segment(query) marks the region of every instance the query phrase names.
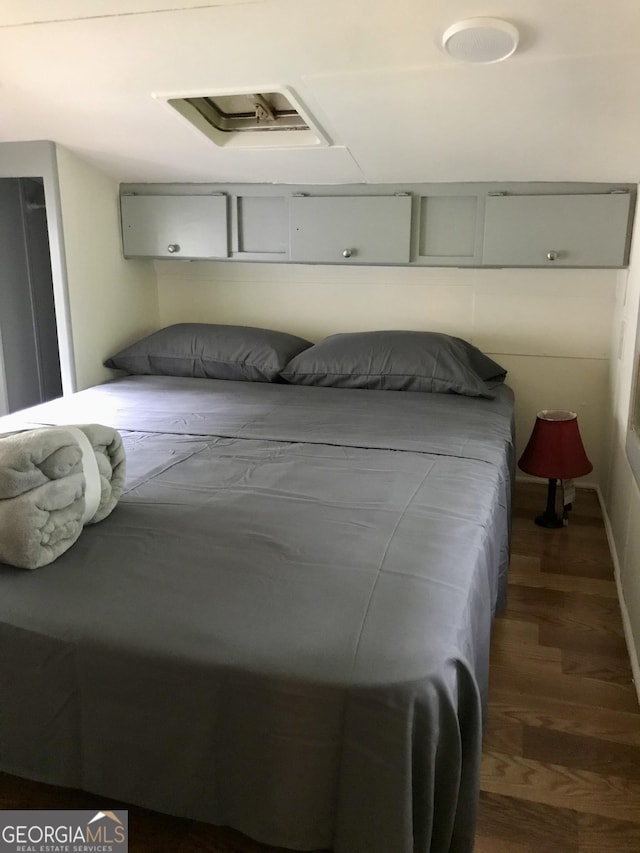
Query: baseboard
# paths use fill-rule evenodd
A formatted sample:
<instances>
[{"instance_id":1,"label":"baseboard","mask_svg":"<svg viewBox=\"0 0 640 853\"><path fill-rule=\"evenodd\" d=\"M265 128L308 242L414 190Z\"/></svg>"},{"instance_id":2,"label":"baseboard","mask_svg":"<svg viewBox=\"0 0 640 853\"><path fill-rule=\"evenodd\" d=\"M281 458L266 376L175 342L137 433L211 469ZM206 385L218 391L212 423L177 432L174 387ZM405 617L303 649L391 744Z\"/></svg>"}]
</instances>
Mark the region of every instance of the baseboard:
<instances>
[{"instance_id":1,"label":"baseboard","mask_svg":"<svg viewBox=\"0 0 640 853\"><path fill-rule=\"evenodd\" d=\"M631 665L633 680L640 705L640 665L632 631L628 612L624 598L621 581L620 563L618 557L611 524L601 490L599 486L595 487L601 509L606 533L614 567L614 574L626 643Z\"/></svg>"}]
</instances>

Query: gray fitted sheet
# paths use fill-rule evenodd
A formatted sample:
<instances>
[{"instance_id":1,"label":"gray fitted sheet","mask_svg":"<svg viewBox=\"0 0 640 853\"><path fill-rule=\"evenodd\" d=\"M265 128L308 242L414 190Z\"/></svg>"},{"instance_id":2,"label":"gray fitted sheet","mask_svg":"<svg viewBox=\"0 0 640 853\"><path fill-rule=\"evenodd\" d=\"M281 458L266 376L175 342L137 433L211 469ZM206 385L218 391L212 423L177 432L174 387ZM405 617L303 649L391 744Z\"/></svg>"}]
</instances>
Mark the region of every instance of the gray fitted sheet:
<instances>
[{"instance_id":1,"label":"gray fitted sheet","mask_svg":"<svg viewBox=\"0 0 640 853\"><path fill-rule=\"evenodd\" d=\"M338 853L462 853L472 851L492 615L504 599L508 558L510 487L513 458L511 391L503 385L493 401L449 395L300 387L275 384L131 376L1 420L3 431L30 424L101 422L121 430L128 456L127 491L108 520L85 529L76 544L52 565L31 573L0 565L0 768L6 772L88 790L166 812L233 826L263 842L303 850L331 848Z\"/></svg>"}]
</instances>

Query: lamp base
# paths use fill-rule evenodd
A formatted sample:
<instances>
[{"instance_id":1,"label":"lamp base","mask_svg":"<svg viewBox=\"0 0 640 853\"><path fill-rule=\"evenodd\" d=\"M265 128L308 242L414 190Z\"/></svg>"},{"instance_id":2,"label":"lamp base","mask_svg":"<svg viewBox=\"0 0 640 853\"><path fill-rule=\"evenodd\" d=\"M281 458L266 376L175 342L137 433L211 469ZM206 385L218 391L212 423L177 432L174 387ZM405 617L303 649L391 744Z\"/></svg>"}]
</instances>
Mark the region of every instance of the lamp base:
<instances>
[{"instance_id":1,"label":"lamp base","mask_svg":"<svg viewBox=\"0 0 640 853\"><path fill-rule=\"evenodd\" d=\"M549 513L546 511L534 519L536 525L550 529L555 529L565 527L564 520L555 513Z\"/></svg>"},{"instance_id":2,"label":"lamp base","mask_svg":"<svg viewBox=\"0 0 640 853\"><path fill-rule=\"evenodd\" d=\"M549 478L548 482L547 497L547 503L544 513L535 518L536 525L550 529L556 529L566 526L563 518L557 514L555 507L556 503L556 488L557 482L555 478Z\"/></svg>"}]
</instances>

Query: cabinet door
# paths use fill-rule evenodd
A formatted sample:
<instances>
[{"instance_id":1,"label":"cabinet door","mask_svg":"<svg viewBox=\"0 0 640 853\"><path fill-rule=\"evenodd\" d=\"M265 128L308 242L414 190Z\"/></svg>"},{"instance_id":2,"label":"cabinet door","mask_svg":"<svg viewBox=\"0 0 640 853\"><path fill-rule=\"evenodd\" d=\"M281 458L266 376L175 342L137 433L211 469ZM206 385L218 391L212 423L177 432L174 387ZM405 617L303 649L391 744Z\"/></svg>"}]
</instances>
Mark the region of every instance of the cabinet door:
<instances>
[{"instance_id":1,"label":"cabinet door","mask_svg":"<svg viewBox=\"0 0 640 853\"><path fill-rule=\"evenodd\" d=\"M584 194L570 195L490 196L486 198L483 256L483 265L544 267L550 266L591 267L622 267L625 263L630 196L626 194Z\"/></svg>"},{"instance_id":2,"label":"cabinet door","mask_svg":"<svg viewBox=\"0 0 640 853\"><path fill-rule=\"evenodd\" d=\"M125 257L144 257L192 259L223 258L228 256L227 198L221 195L166 196L156 195L123 195L121 199L123 250Z\"/></svg>"},{"instance_id":3,"label":"cabinet door","mask_svg":"<svg viewBox=\"0 0 640 853\"><path fill-rule=\"evenodd\" d=\"M358 197L292 197L290 207L290 260L296 262L371 264L397 264L408 263L410 258L411 202L410 196L392 196L384 197L362 196Z\"/></svg>"}]
</instances>

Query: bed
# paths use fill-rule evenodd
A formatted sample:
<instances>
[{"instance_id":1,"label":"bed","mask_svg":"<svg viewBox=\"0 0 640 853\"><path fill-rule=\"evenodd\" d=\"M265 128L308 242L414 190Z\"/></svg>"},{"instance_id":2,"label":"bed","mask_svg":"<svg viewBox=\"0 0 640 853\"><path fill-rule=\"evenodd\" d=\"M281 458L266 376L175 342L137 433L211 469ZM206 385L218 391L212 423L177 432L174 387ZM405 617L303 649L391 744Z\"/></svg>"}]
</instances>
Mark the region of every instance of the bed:
<instances>
[{"instance_id":1,"label":"bed","mask_svg":"<svg viewBox=\"0 0 640 853\"><path fill-rule=\"evenodd\" d=\"M301 850L329 849L339 853L459 853L472 852L492 618L505 601L513 452L513 394L500 375L483 377L470 394L442 390L431 371L430 384L393 391L384 382L410 382L385 351L379 371L368 340L366 371L351 357L340 379L334 364L309 371L309 341L259 378L202 367L201 349L186 369L120 361L128 375L1 420L2 432L49 424L103 423L120 431L127 454L127 486L117 506L104 522L87 526L73 546L50 565L31 572L0 563L0 769L7 773L85 790L168 813L234 827L263 843ZM244 352L233 357L247 372L256 366ZM307 357L296 376L283 368Z\"/></svg>"}]
</instances>

